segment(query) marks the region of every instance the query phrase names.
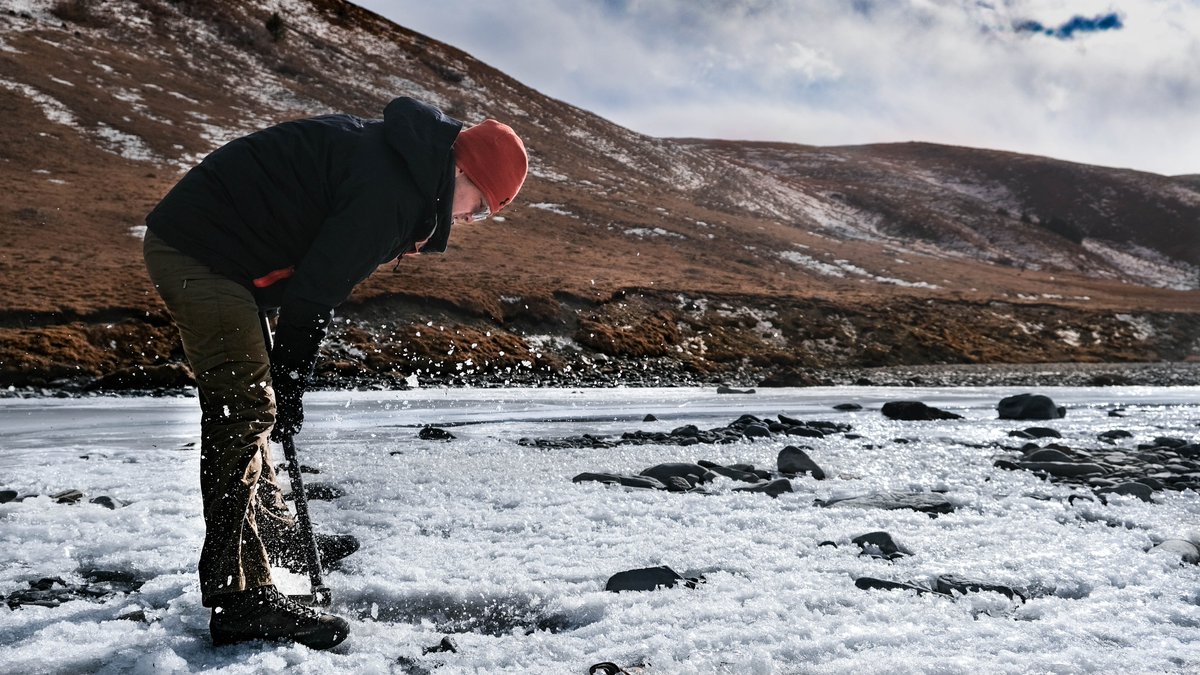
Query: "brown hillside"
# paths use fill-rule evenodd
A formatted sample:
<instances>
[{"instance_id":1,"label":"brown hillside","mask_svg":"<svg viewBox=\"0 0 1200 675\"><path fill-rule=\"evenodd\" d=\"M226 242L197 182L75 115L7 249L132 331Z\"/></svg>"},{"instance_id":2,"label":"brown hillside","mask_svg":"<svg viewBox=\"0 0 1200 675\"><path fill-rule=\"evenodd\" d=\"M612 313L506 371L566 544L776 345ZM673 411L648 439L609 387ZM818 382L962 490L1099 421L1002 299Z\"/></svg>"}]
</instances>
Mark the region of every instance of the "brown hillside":
<instances>
[{"instance_id":1,"label":"brown hillside","mask_svg":"<svg viewBox=\"0 0 1200 675\"><path fill-rule=\"evenodd\" d=\"M175 335L142 269L137 226L183 171L220 143L275 121L335 111L375 117L394 95L422 97L471 124L491 115L512 125L526 139L533 165L525 190L501 220L458 229L447 255L410 259L379 271L357 290L328 344L322 374L396 383L419 369L423 378L508 380L622 378L634 381L649 363L669 381L756 377L783 368L931 363L1182 360L1200 357L1196 326L1200 323L1200 195L1190 181L992 151L919 144L837 147L649 138L543 95L457 50L338 0L251 1L77 0L33 3L33 11L0 13L0 179L7 188L0 198L0 385L39 384L179 361Z\"/></svg>"}]
</instances>

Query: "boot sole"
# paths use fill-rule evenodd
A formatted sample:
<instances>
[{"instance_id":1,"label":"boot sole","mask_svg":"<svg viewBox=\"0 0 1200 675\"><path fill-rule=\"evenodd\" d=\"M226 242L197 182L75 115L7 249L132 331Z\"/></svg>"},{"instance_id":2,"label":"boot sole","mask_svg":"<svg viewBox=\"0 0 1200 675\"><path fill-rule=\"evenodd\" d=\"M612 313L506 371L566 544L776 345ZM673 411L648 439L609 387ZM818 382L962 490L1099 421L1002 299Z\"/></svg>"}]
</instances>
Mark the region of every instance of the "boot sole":
<instances>
[{"instance_id":1,"label":"boot sole","mask_svg":"<svg viewBox=\"0 0 1200 675\"><path fill-rule=\"evenodd\" d=\"M294 642L315 650L326 650L341 644L349 635L348 627L346 630L337 631L322 639L313 639L317 636L294 635L266 636L259 634L242 634L234 632L216 629L210 630L213 646L217 647L255 641L259 641L283 643Z\"/></svg>"}]
</instances>

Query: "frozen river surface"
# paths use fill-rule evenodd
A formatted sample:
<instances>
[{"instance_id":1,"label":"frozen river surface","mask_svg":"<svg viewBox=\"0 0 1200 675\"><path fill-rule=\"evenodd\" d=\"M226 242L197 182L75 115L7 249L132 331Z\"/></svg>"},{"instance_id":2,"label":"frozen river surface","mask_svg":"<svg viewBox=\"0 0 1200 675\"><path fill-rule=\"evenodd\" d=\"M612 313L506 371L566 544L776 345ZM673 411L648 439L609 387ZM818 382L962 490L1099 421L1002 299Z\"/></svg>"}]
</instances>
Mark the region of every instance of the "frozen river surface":
<instances>
[{"instance_id":1,"label":"frozen river surface","mask_svg":"<svg viewBox=\"0 0 1200 675\"><path fill-rule=\"evenodd\" d=\"M0 505L0 596L28 587L31 580L56 576L77 584L83 569L123 570L147 581L138 592L99 603L77 600L55 607L0 608L0 673L313 672L406 672L405 661L437 673L583 673L593 662L649 663L648 673L1200 672L1200 568L1149 550L1154 544L1200 531L1200 499L1194 491L1156 493L1152 504L1121 496L1102 502L1067 499L1081 490L992 465L1022 443L1007 433L1029 426L1052 426L1073 449L1099 448L1098 433L1120 428L1133 434L1115 447L1129 449L1163 436L1200 440L1200 388L1042 388L1069 412L1066 419L1031 423L996 420L995 404L1013 388L903 389L852 387L766 390L742 397L695 389L421 389L404 392L314 393L307 398L307 426L297 439L302 461L322 471L306 479L338 485L346 496L310 504L318 529L355 534L364 548L327 576L336 612L352 620L352 637L332 653L285 645L210 646L194 568L203 533L198 484L198 406L195 398L0 399L0 487L47 496L73 487L87 494L82 504L61 505L44 496ZM737 483L720 477L705 495L647 491L570 481L581 472L633 473L663 462L747 462L772 470L779 450L801 440L829 479L796 478L793 492L778 496L732 492ZM517 444L519 439L725 426L743 413L848 423L857 437L774 438L723 445L542 449ZM935 519L917 512L815 507L814 500L885 492L941 491L957 508ZM988 591L949 598L906 591L863 591L853 583L860 576L922 583L950 573L1024 590L1027 601ZM607 578L620 571L660 565L707 579L699 587L615 594L603 591ZM878 408L889 400L918 400L964 416L960 421L900 422L883 418ZM890 562L862 555L849 539L879 529L890 533L914 554ZM425 425L443 426L457 437L450 441L421 441L417 432ZM114 511L86 501L100 494L128 503ZM458 652L421 654L451 634ZM832 409L838 403L859 403L863 410L845 413ZM283 576L282 583L303 590L303 579ZM142 609L146 622L117 619Z\"/></svg>"}]
</instances>

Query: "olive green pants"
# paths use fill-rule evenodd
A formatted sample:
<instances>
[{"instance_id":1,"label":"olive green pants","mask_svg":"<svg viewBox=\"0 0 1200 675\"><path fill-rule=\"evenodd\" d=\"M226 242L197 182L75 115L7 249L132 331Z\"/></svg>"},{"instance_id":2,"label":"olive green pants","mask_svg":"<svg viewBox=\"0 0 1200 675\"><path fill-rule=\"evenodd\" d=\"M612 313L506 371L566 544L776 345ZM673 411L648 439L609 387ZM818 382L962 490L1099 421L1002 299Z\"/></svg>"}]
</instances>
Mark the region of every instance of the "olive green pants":
<instances>
[{"instance_id":1,"label":"olive green pants","mask_svg":"<svg viewBox=\"0 0 1200 675\"><path fill-rule=\"evenodd\" d=\"M201 410L201 434L200 481L206 530L199 566L203 604L211 607L216 595L272 584L271 571L264 542L295 527L283 500L272 465L268 437L274 421L275 405L270 376L269 355L255 300L246 288L173 248L152 233L146 233L143 253L150 277L171 314L181 336L183 348L197 381Z\"/></svg>"}]
</instances>

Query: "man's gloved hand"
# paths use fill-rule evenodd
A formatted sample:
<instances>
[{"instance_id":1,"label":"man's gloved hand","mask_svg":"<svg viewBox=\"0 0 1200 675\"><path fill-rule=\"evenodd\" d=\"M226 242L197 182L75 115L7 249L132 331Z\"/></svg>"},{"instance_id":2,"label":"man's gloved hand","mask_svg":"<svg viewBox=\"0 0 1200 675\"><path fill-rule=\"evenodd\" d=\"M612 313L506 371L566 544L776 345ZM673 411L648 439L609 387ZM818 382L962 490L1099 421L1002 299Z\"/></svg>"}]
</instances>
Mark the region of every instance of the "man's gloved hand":
<instances>
[{"instance_id":1,"label":"man's gloved hand","mask_svg":"<svg viewBox=\"0 0 1200 675\"><path fill-rule=\"evenodd\" d=\"M299 379L293 377L282 369L272 368L272 379L276 402L275 423L270 435L270 441L281 442L285 436L293 436L301 430L304 419L302 399L304 387Z\"/></svg>"}]
</instances>

